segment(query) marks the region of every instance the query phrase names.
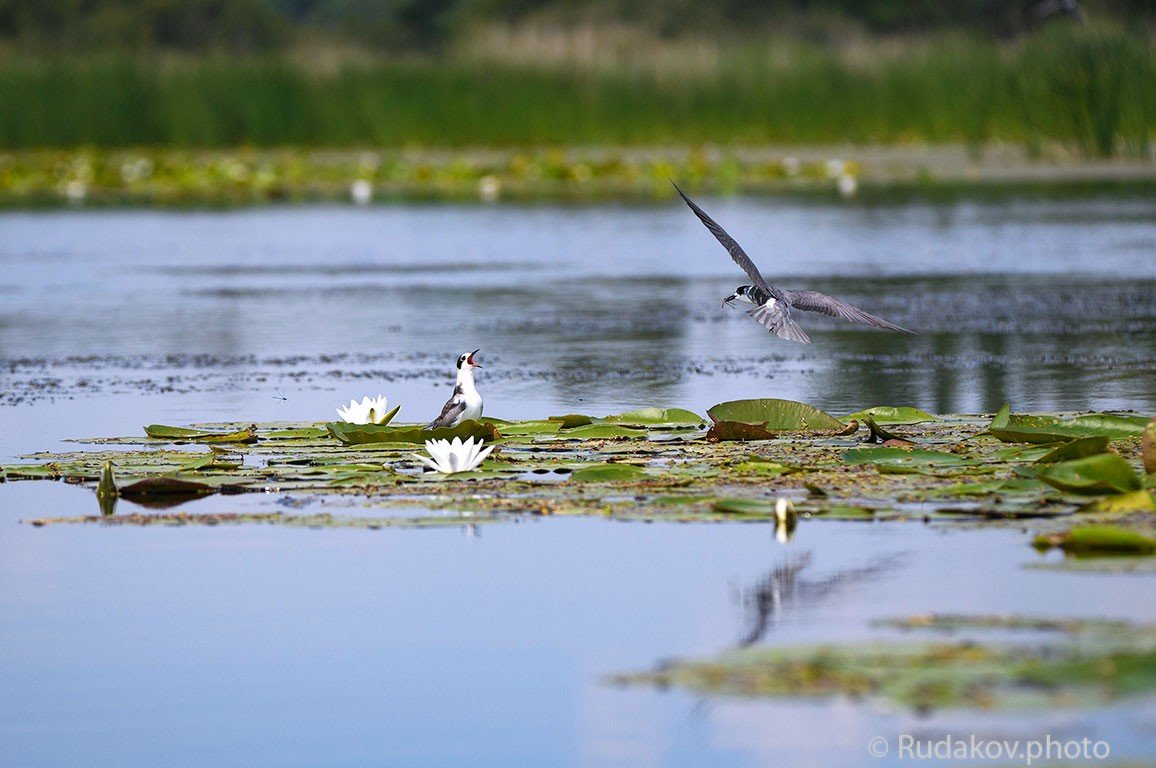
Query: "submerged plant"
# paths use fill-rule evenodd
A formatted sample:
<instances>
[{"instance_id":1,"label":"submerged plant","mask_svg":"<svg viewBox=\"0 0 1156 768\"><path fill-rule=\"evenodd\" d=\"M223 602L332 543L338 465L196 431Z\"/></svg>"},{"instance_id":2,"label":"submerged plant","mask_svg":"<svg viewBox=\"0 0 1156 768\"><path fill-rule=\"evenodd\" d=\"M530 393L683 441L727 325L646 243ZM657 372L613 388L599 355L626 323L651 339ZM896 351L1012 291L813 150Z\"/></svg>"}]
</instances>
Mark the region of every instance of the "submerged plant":
<instances>
[{"instance_id":1,"label":"submerged plant","mask_svg":"<svg viewBox=\"0 0 1156 768\"><path fill-rule=\"evenodd\" d=\"M484 447L484 441L479 439L476 444L471 436L464 442L456 436L452 441L442 440L430 440L425 442L426 450L433 459L415 454L413 456L437 472L444 474L452 474L474 470L493 452L494 446Z\"/></svg>"},{"instance_id":2,"label":"submerged plant","mask_svg":"<svg viewBox=\"0 0 1156 768\"><path fill-rule=\"evenodd\" d=\"M393 413L387 410L387 398L379 394L376 398L364 397L360 403L352 399L348 407L338 407L337 412L343 422L354 424L384 424L391 420Z\"/></svg>"}]
</instances>

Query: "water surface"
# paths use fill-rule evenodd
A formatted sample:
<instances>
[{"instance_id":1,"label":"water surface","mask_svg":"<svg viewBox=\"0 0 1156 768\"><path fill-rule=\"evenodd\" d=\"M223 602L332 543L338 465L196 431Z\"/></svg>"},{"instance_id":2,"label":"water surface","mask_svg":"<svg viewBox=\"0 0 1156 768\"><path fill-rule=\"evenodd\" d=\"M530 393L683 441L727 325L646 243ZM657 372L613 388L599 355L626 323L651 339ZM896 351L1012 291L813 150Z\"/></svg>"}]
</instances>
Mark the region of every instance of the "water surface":
<instances>
[{"instance_id":1,"label":"water surface","mask_svg":"<svg viewBox=\"0 0 1156 768\"><path fill-rule=\"evenodd\" d=\"M838 414L875 404L910 404L937 412L990 411L1009 399L1019 410L1155 409L1156 207L1148 200L1102 198L830 207L778 199L701 201L743 243L773 283L827 291L921 333L916 337L882 333L804 315L812 347L777 341L738 311L717 306L743 276L682 206L403 206L361 209L321 207L188 212L76 211L0 214L0 458L64 447L63 437L138 433L144 423L329 419L340 402L379 392L404 405L400 419L428 420L448 394L456 354L481 346L487 414L516 419L579 411L600 414L651 404L704 409L731 397L772 396L803 400ZM865 751L871 736L944 732L1110 739L1114 758L1145 759L1156 751L1151 704L1015 717L943 712L925 720L858 702L756 702L604 686L605 674L648 668L666 657L715 654L742 643L827 642L877 636L870 620L922 611L1018 612L1156 620L1146 578L1079 575L1023 568L1038 560L1023 530L975 531L942 526L805 521L792 543L780 546L766 525L679 525L520 518L507 524L439 530L319 531L258 527L174 528L28 527L20 518L95 512L91 492L48 482L0 484L0 737L7 765L648 765L881 764ZM789 599L762 628L741 599L777 569L809 557L803 578L838 586ZM197 501L203 510L278 509L278 497L246 496Z\"/></svg>"}]
</instances>

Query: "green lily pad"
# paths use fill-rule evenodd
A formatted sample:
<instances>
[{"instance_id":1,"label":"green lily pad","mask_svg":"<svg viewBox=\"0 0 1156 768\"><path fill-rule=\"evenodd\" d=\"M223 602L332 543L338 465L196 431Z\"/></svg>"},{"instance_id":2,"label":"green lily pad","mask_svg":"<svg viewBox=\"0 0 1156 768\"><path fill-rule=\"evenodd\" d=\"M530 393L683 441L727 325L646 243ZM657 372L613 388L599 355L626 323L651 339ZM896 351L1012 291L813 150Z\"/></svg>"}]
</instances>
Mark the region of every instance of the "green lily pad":
<instances>
[{"instance_id":1,"label":"green lily pad","mask_svg":"<svg viewBox=\"0 0 1156 768\"><path fill-rule=\"evenodd\" d=\"M1063 444L1036 460L1037 464L1049 464L1097 455L1106 452L1111 439L1107 436L1102 435L1089 437L1079 438Z\"/></svg>"},{"instance_id":2,"label":"green lily pad","mask_svg":"<svg viewBox=\"0 0 1156 768\"><path fill-rule=\"evenodd\" d=\"M603 417L606 422L622 424L657 425L680 425L691 426L705 423L705 419L692 411L678 408L645 408L619 414Z\"/></svg>"},{"instance_id":3,"label":"green lily pad","mask_svg":"<svg viewBox=\"0 0 1156 768\"><path fill-rule=\"evenodd\" d=\"M497 427L503 438L557 433L564 426L559 422L547 420L539 420L537 421L507 422L491 422ZM482 423L491 423L488 419Z\"/></svg>"},{"instance_id":4,"label":"green lily pad","mask_svg":"<svg viewBox=\"0 0 1156 768\"><path fill-rule=\"evenodd\" d=\"M649 475L642 468L628 464L606 463L588 466L575 470L570 476L571 481L583 483L592 483L634 481L645 479Z\"/></svg>"},{"instance_id":5,"label":"green lily pad","mask_svg":"<svg viewBox=\"0 0 1156 768\"><path fill-rule=\"evenodd\" d=\"M209 443L256 443L258 439L255 427L251 427L241 430L226 433L222 433L203 430L154 424L144 427L144 431L150 438L177 441L187 441Z\"/></svg>"},{"instance_id":6,"label":"green lily pad","mask_svg":"<svg viewBox=\"0 0 1156 768\"><path fill-rule=\"evenodd\" d=\"M731 421L762 426L768 430L793 431L821 431L842 430L845 425L834 417L812 406L799 402L770 398L732 401L718 404L708 409L708 414L713 422Z\"/></svg>"},{"instance_id":7,"label":"green lily pad","mask_svg":"<svg viewBox=\"0 0 1156 768\"><path fill-rule=\"evenodd\" d=\"M1064 420L1056 416L1017 414L1011 413L1009 404L1004 404L989 425L988 432L1003 441L1036 443L1067 442L1079 437L1104 436L1115 439L1142 435L1147 422L1147 418L1100 413L1087 414Z\"/></svg>"},{"instance_id":8,"label":"green lily pad","mask_svg":"<svg viewBox=\"0 0 1156 768\"><path fill-rule=\"evenodd\" d=\"M732 498L717 499L711 506L712 511L721 513L773 517L775 513L776 501L772 500Z\"/></svg>"},{"instance_id":9,"label":"green lily pad","mask_svg":"<svg viewBox=\"0 0 1156 768\"><path fill-rule=\"evenodd\" d=\"M300 428L294 428L274 430L261 434L261 439L276 440L310 439L327 437L329 434L326 429L318 427L304 427Z\"/></svg>"},{"instance_id":10,"label":"green lily pad","mask_svg":"<svg viewBox=\"0 0 1156 768\"><path fill-rule=\"evenodd\" d=\"M1142 486L1141 479L1127 461L1114 453L1104 453L1087 457L1054 464L1038 470L1037 477L1044 482L1062 490L1078 493L1116 493L1140 490Z\"/></svg>"},{"instance_id":11,"label":"green lily pad","mask_svg":"<svg viewBox=\"0 0 1156 768\"><path fill-rule=\"evenodd\" d=\"M863 421L869 416L876 424L897 425L913 424L937 420L937 417L916 408L907 406L875 406L846 416L843 420L848 421L855 419Z\"/></svg>"},{"instance_id":12,"label":"green lily pad","mask_svg":"<svg viewBox=\"0 0 1156 768\"><path fill-rule=\"evenodd\" d=\"M589 425L594 423L594 419L588 415L580 414L568 414L560 416L550 416L548 421L561 423L561 429L571 429L576 427Z\"/></svg>"},{"instance_id":13,"label":"green lily pad","mask_svg":"<svg viewBox=\"0 0 1156 768\"><path fill-rule=\"evenodd\" d=\"M590 424L558 432L556 436L559 438L580 440L591 439L630 438L645 438L647 434L646 430L636 429L618 425L606 424Z\"/></svg>"},{"instance_id":14,"label":"green lily pad","mask_svg":"<svg viewBox=\"0 0 1156 768\"><path fill-rule=\"evenodd\" d=\"M1106 554L1150 554L1156 551L1156 539L1137 532L1116 526L1100 525L1090 525L1074 528L1063 534L1056 536L1041 535L1032 543L1037 549L1045 549L1057 547L1069 553L1081 555Z\"/></svg>"},{"instance_id":15,"label":"green lily pad","mask_svg":"<svg viewBox=\"0 0 1156 768\"><path fill-rule=\"evenodd\" d=\"M1122 438L1138 436L1142 435L1149 421L1146 417L1103 413L1092 413L1078 416L1063 422L1064 428L1072 434L1079 435L1105 435L1111 438Z\"/></svg>"},{"instance_id":16,"label":"green lily pad","mask_svg":"<svg viewBox=\"0 0 1156 768\"><path fill-rule=\"evenodd\" d=\"M493 424L482 423L472 420L466 420L452 428L446 427L430 430L417 426L354 425L343 422L332 422L325 425L329 433L346 445L377 443L398 443L423 444L428 440L450 440L457 438L464 440L471 438L491 443L502 437Z\"/></svg>"}]
</instances>

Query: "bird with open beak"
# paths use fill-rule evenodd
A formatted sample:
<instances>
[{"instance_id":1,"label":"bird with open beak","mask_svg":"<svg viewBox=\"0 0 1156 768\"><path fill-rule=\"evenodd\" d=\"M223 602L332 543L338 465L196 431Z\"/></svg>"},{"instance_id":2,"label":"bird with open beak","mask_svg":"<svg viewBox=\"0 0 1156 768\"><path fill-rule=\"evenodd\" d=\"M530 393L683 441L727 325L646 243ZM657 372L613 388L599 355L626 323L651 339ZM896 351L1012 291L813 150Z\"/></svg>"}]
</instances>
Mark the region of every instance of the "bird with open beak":
<instances>
[{"instance_id":1,"label":"bird with open beak","mask_svg":"<svg viewBox=\"0 0 1156 768\"><path fill-rule=\"evenodd\" d=\"M468 353L464 353L459 356L456 364L457 370L456 381L453 393L438 416L425 428L454 427L466 420L475 420L481 417L483 409L483 402L474 382L473 369L483 367L474 359L480 348Z\"/></svg>"}]
</instances>

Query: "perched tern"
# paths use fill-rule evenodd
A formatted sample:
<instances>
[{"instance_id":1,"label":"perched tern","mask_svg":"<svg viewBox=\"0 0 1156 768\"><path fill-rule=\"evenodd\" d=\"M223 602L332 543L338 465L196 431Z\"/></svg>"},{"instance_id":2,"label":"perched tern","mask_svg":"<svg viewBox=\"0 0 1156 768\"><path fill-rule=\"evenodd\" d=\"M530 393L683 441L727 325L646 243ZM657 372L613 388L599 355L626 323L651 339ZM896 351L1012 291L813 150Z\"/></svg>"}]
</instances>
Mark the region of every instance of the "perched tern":
<instances>
[{"instance_id":1,"label":"perched tern","mask_svg":"<svg viewBox=\"0 0 1156 768\"><path fill-rule=\"evenodd\" d=\"M691 209L728 252L737 265L746 272L754 284L740 286L722 301L723 308L735 300L756 305L747 313L781 338L802 343L811 343L811 339L796 323L791 316L792 309L822 313L834 317L883 329L912 334L916 333L819 292L784 290L769 284L739 244L695 203L675 184L676 190Z\"/></svg>"},{"instance_id":2,"label":"perched tern","mask_svg":"<svg viewBox=\"0 0 1156 768\"><path fill-rule=\"evenodd\" d=\"M472 352L460 355L456 362L457 370L456 384L452 396L445 404L439 416L432 421L426 428L453 427L465 420L481 418L483 408L483 401L476 388L473 375L473 369L482 367L474 361L474 356L481 350L477 349Z\"/></svg>"}]
</instances>

